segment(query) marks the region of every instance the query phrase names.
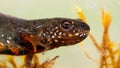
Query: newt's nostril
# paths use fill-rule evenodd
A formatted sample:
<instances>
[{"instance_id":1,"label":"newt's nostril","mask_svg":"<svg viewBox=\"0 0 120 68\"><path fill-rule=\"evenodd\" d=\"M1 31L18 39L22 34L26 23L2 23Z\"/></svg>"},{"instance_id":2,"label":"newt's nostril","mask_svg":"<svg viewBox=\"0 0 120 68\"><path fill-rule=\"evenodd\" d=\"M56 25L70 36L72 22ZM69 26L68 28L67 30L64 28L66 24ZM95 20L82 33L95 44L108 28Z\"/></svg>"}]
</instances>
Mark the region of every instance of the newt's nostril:
<instances>
[{"instance_id":1,"label":"newt's nostril","mask_svg":"<svg viewBox=\"0 0 120 68\"><path fill-rule=\"evenodd\" d=\"M85 29L86 30L90 30L90 27L85 23L84 22L81 26L81 28Z\"/></svg>"}]
</instances>

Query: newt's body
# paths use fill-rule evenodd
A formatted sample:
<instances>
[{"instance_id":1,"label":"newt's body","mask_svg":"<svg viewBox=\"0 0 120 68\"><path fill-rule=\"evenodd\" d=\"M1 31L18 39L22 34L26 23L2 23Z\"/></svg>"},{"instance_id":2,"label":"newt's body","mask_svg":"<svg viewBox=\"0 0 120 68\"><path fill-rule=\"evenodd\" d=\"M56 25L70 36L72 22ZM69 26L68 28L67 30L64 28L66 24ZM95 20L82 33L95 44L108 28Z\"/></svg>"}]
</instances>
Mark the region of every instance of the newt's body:
<instances>
[{"instance_id":1,"label":"newt's body","mask_svg":"<svg viewBox=\"0 0 120 68\"><path fill-rule=\"evenodd\" d=\"M79 19L60 18L43 19L35 20L26 20L13 17L8 16L6 15L0 14L0 54L17 55L21 55L32 54L42 52L46 50L50 50L54 48L56 48L62 46L72 45L77 43L85 39L87 36L90 29L88 25L81 20Z\"/></svg>"}]
</instances>

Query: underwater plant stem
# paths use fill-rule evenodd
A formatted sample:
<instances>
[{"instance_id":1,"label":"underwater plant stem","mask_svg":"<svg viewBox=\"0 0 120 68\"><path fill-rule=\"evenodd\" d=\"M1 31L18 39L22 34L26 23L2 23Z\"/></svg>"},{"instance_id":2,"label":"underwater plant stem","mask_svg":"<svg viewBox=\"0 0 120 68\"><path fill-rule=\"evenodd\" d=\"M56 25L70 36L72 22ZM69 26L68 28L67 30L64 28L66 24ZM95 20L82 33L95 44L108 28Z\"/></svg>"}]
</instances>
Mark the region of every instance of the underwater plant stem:
<instances>
[{"instance_id":1,"label":"underwater plant stem","mask_svg":"<svg viewBox=\"0 0 120 68\"><path fill-rule=\"evenodd\" d=\"M56 59L60 57L58 56L54 57L53 59L49 60L47 60L40 65L40 68L52 68L54 63L55 63Z\"/></svg>"},{"instance_id":2,"label":"underwater plant stem","mask_svg":"<svg viewBox=\"0 0 120 68\"><path fill-rule=\"evenodd\" d=\"M97 42L92 34L90 32L89 36L90 38L93 42L96 48L100 51L100 48Z\"/></svg>"},{"instance_id":3,"label":"underwater plant stem","mask_svg":"<svg viewBox=\"0 0 120 68\"><path fill-rule=\"evenodd\" d=\"M25 64L24 68L30 68L31 66L32 59L34 55L35 54L29 54L25 56Z\"/></svg>"},{"instance_id":4,"label":"underwater plant stem","mask_svg":"<svg viewBox=\"0 0 120 68\"><path fill-rule=\"evenodd\" d=\"M40 64L38 56L36 53L33 58L33 64L30 66L33 68L39 68L39 62Z\"/></svg>"},{"instance_id":5,"label":"underwater plant stem","mask_svg":"<svg viewBox=\"0 0 120 68\"><path fill-rule=\"evenodd\" d=\"M120 53L119 56L114 68L120 68Z\"/></svg>"},{"instance_id":6,"label":"underwater plant stem","mask_svg":"<svg viewBox=\"0 0 120 68\"><path fill-rule=\"evenodd\" d=\"M13 68L17 68L17 66L14 60L14 57L13 56L9 56L9 62L12 64Z\"/></svg>"},{"instance_id":7,"label":"underwater plant stem","mask_svg":"<svg viewBox=\"0 0 120 68\"><path fill-rule=\"evenodd\" d=\"M107 59L110 58L112 62L111 63L114 68L115 62L112 46L111 48L111 44L112 45L109 38L108 30L104 30L103 37L102 45L102 49L104 53L104 57L108 56L107 55L107 51L108 53L110 56L110 57L104 59L103 62L106 62L107 65L105 66L108 66L107 62L108 63Z\"/></svg>"},{"instance_id":8,"label":"underwater plant stem","mask_svg":"<svg viewBox=\"0 0 120 68\"><path fill-rule=\"evenodd\" d=\"M112 64L114 68L115 62L115 60L112 48L109 48L109 52L112 63Z\"/></svg>"},{"instance_id":9,"label":"underwater plant stem","mask_svg":"<svg viewBox=\"0 0 120 68\"><path fill-rule=\"evenodd\" d=\"M100 65L101 63L100 68L108 68L108 66L105 56L103 55L100 60L101 60L101 62Z\"/></svg>"}]
</instances>

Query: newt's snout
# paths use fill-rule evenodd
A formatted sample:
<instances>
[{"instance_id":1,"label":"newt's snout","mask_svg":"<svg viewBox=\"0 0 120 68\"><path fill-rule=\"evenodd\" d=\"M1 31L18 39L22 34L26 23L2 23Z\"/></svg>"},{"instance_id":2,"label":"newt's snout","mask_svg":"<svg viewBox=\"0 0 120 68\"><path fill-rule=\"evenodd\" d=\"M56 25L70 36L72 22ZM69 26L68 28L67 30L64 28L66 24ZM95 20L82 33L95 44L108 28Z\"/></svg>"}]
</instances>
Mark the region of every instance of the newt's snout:
<instances>
[{"instance_id":1,"label":"newt's snout","mask_svg":"<svg viewBox=\"0 0 120 68\"><path fill-rule=\"evenodd\" d=\"M82 23L80 27L84 30L85 30L89 31L90 29L90 28L86 23Z\"/></svg>"}]
</instances>

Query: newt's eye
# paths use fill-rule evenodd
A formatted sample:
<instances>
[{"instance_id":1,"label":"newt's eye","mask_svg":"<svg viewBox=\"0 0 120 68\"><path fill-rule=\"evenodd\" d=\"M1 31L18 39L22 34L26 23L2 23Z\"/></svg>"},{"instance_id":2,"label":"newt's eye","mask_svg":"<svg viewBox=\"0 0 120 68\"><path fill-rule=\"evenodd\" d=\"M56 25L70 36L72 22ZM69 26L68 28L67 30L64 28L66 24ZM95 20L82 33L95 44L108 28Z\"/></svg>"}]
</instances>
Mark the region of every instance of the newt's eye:
<instances>
[{"instance_id":1,"label":"newt's eye","mask_svg":"<svg viewBox=\"0 0 120 68\"><path fill-rule=\"evenodd\" d=\"M72 23L69 21L66 20L62 21L61 25L64 29L68 29L72 27Z\"/></svg>"}]
</instances>

